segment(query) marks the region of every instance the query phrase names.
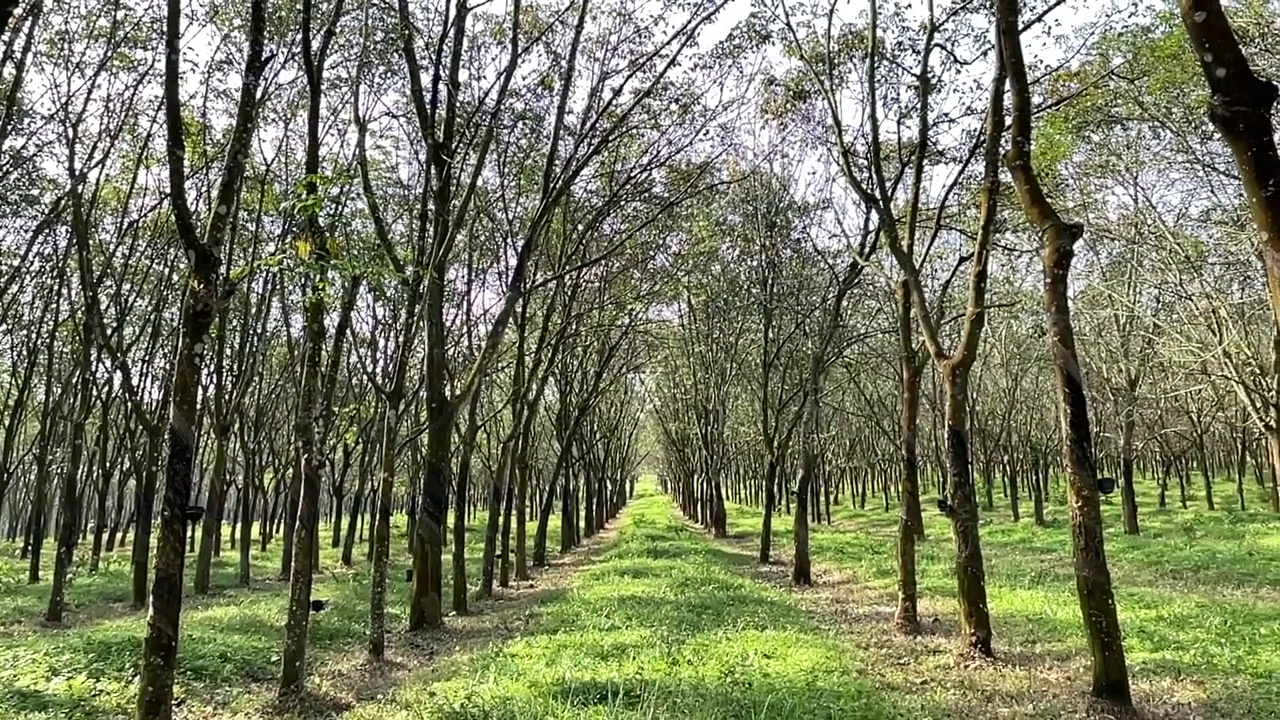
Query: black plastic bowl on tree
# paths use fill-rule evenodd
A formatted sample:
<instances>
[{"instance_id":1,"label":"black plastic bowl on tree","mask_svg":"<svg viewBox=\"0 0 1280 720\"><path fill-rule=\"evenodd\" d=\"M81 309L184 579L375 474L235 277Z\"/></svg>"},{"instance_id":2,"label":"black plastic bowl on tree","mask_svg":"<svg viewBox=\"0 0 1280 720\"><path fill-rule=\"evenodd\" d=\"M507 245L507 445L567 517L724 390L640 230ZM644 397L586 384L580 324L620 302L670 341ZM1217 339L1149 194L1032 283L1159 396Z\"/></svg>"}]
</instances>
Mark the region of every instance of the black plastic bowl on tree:
<instances>
[{"instance_id":1,"label":"black plastic bowl on tree","mask_svg":"<svg viewBox=\"0 0 1280 720\"><path fill-rule=\"evenodd\" d=\"M1099 477L1097 483L1100 494L1107 496L1113 494L1116 488L1116 479L1111 477Z\"/></svg>"}]
</instances>

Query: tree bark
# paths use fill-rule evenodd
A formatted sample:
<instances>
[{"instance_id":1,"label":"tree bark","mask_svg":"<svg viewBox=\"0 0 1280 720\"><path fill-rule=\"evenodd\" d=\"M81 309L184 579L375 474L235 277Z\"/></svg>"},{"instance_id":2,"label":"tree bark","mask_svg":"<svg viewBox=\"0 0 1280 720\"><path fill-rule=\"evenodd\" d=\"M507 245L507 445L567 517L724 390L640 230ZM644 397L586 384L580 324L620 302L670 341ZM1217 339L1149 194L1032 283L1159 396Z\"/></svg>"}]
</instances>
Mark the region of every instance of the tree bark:
<instances>
[{"instance_id":1,"label":"tree bark","mask_svg":"<svg viewBox=\"0 0 1280 720\"><path fill-rule=\"evenodd\" d=\"M1127 402L1126 413L1123 421L1121 451L1121 476L1122 508L1125 533L1129 535L1138 535L1140 531L1138 517L1138 510L1134 480L1134 456L1133 439L1135 427L1132 398Z\"/></svg>"},{"instance_id":2,"label":"tree bark","mask_svg":"<svg viewBox=\"0 0 1280 720\"><path fill-rule=\"evenodd\" d=\"M764 477L764 504L760 544L758 559L760 564L765 565L771 561L772 536L772 523L776 500L775 491L778 472L778 466L776 458L770 453L766 462Z\"/></svg>"},{"instance_id":3,"label":"tree bark","mask_svg":"<svg viewBox=\"0 0 1280 720\"><path fill-rule=\"evenodd\" d=\"M893 623L901 632L914 633L919 629L916 560L916 541L924 534L920 505L917 436L920 382L923 367L915 356L910 309L910 296L905 281L899 284L899 311L900 369L903 374L901 383L900 436L900 449L902 456L901 502L897 542L898 601Z\"/></svg>"},{"instance_id":4,"label":"tree bark","mask_svg":"<svg viewBox=\"0 0 1280 720\"><path fill-rule=\"evenodd\" d=\"M952 523L956 552L956 569L961 617L961 631L967 650L984 657L992 657L992 635L985 583L985 570L978 529L978 511L969 445L967 407L968 371L949 364L945 371L946 396L944 409L949 485L947 514Z\"/></svg>"},{"instance_id":5,"label":"tree bark","mask_svg":"<svg viewBox=\"0 0 1280 720\"><path fill-rule=\"evenodd\" d=\"M1280 159L1274 137L1272 114L1279 92L1275 83L1257 76L1243 52L1219 0L1179 0L1180 14L1210 92L1209 117L1232 152L1254 223L1259 232L1273 313L1280 315L1280 193L1275 190L1280 184Z\"/></svg>"},{"instance_id":6,"label":"tree bark","mask_svg":"<svg viewBox=\"0 0 1280 720\"><path fill-rule=\"evenodd\" d=\"M180 91L181 1L167 0L164 97L171 204L178 234L190 264L182 307L179 343L170 386L171 403L164 493L156 552L157 559L144 645L136 713L138 720L170 720L183 585L188 506L190 499L202 366L219 303L224 302L219 251L237 201L256 119L259 86L264 68L263 53L266 22L266 0L252 0L242 87L223 173L203 240L199 235L186 198L185 143Z\"/></svg>"},{"instance_id":7,"label":"tree bark","mask_svg":"<svg viewBox=\"0 0 1280 720\"><path fill-rule=\"evenodd\" d=\"M1032 102L1022 53L1019 23L1019 0L997 0L997 21L1005 64L1011 84L1013 141L1005 158L1028 220L1043 238L1044 296L1050 344L1057 380L1062 442L1067 478L1077 593L1091 653L1093 671L1092 696L1125 707L1132 705L1122 638L1105 553L1096 472L1083 376L1078 360L1070 314L1068 277L1076 240L1083 234L1083 225L1064 223L1045 195L1032 166Z\"/></svg>"}]
</instances>

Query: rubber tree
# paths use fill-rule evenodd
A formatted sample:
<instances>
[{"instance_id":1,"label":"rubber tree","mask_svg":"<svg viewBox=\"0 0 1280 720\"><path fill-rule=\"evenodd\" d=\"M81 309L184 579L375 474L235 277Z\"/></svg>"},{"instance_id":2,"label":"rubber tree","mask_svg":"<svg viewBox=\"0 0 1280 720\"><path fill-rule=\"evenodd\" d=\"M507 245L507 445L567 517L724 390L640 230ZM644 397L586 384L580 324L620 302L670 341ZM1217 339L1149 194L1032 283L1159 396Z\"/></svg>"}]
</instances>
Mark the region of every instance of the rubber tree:
<instances>
[{"instance_id":1,"label":"rubber tree","mask_svg":"<svg viewBox=\"0 0 1280 720\"><path fill-rule=\"evenodd\" d=\"M878 4L871 3L871 25L865 29L865 46L843 42L837 47L831 33L826 34L819 51L802 31L836 12L834 2L821 12L821 19L793 17L787 2L778 2L774 12L787 31L790 44L806 76L806 81L816 88L815 98L831 121L840 173L854 193L873 210L886 244L898 247L894 260L906 259L913 263L918 245L923 247L921 255L927 255L942 230L943 213L977 151L982 147L981 141L973 143L962 156L959 169L945 185L937 200L936 222L927 228L920 218L926 183L932 182L924 171L932 134L931 101L934 86L930 74L932 51L937 47L936 32L956 13L950 13L941 21L936 20L930 3L918 70L902 80L918 86L918 107L914 109L916 132L909 165L899 171L887 170L881 117L872 116L867 128L866 157L858 157L853 132L843 119L843 100L838 78L851 76L842 65L856 60L865 62L864 89L871 109L875 109L881 78L882 41L878 37ZM901 501L897 553L899 599L894 625L911 633L917 627L915 561L916 540L924 534L919 501L918 412L923 365L929 358L917 350L913 329L913 316L929 312L904 272L898 286L900 393L903 403L900 414ZM902 218L894 196L905 179L909 200ZM963 565L974 568L981 562L974 557ZM974 597L973 604L985 606L985 600ZM974 542L966 541L965 548L975 547ZM870 178L862 169L869 166Z\"/></svg>"},{"instance_id":2,"label":"rubber tree","mask_svg":"<svg viewBox=\"0 0 1280 720\"><path fill-rule=\"evenodd\" d=\"M303 363L295 426L302 484L295 531L289 597L279 694L286 695L298 692L303 686L316 552L318 548L319 505L325 449L322 414L329 410L323 403L332 401L332 392L322 397L323 356L327 339L326 317L334 246L323 224L320 178L320 130L326 60L344 10L344 0L336 0L320 32L319 45L314 40L315 0L303 0L301 11L301 51L308 96L304 173L299 200L294 205L295 247L305 270ZM343 336L337 333L330 359L340 362ZM332 383L335 374L331 369L328 379Z\"/></svg>"},{"instance_id":3,"label":"rubber tree","mask_svg":"<svg viewBox=\"0 0 1280 720\"><path fill-rule=\"evenodd\" d=\"M167 0L163 94L170 203L181 250L187 255L188 267L181 307L179 343L170 381L171 402L164 490L156 549L156 562L144 643L136 712L137 720L169 720L173 713L172 703L181 610L186 541L191 514L189 509L204 357L219 306L230 299L235 284L223 284L221 248L237 203L257 118L258 92L265 66L264 55L267 9L267 0L251 0L246 56L233 128L222 172L204 232L199 231L187 197L185 128L181 97L182 0Z\"/></svg>"},{"instance_id":4,"label":"rubber tree","mask_svg":"<svg viewBox=\"0 0 1280 720\"><path fill-rule=\"evenodd\" d=\"M1274 82L1261 78L1255 73L1243 51L1219 0L1179 0L1180 15L1210 92L1209 117L1229 148L1236 164L1246 201L1259 236L1276 334L1280 338L1280 193L1275 190L1280 181L1280 159L1275 140L1272 116L1280 90ZM1276 390L1270 408L1254 411L1255 419L1267 433L1275 477L1280 477L1280 377L1279 373L1275 381ZM1280 480L1272 480L1272 508L1280 513ZM1280 367L1280 354L1274 361Z\"/></svg>"},{"instance_id":5,"label":"rubber tree","mask_svg":"<svg viewBox=\"0 0 1280 720\"><path fill-rule=\"evenodd\" d=\"M1076 588L1092 661L1092 696L1123 706L1132 705L1123 643L1105 550L1094 453L1083 375L1078 358L1070 310L1068 281L1075 245L1084 233L1083 224L1065 222L1045 194L1032 163L1032 125L1034 109L1022 51L1019 23L1019 0L997 0L996 19L1002 53L1009 80L1012 110L1010 147L1004 157L1027 220L1041 238L1044 274L1044 298L1051 355L1056 377L1060 428L1067 481Z\"/></svg>"},{"instance_id":6,"label":"rubber tree","mask_svg":"<svg viewBox=\"0 0 1280 720\"><path fill-rule=\"evenodd\" d=\"M842 120L841 100L833 79L832 51L819 56L806 49L785 4L780 9L797 53L831 119L839 152L836 157L845 182L875 215L882 237L903 275L913 308L899 300L900 323L911 322L902 315L913 309L927 348L945 383L947 467L951 476L945 505L955 540L958 594L964 647L981 656L991 656L991 631L985 585L985 568L980 545L968 433L968 375L974 361L985 317L985 294L988 254L994 222L999 162L998 142L1003 130L1002 88L1004 79L998 66L988 104L986 132L972 145L961 169L943 191L939 205L946 206L967 165L979 149L985 148L980 228L972 256L963 256L938 293L941 298L963 262L972 261L965 324L955 352L948 352L941 343L937 319L925 293L912 249L918 229L910 223L903 234L893 197L900 177L893 177L887 166L878 97L880 90L879 57L883 50L879 33L879 3L870 2L864 54L869 178L858 169L862 160L854 155L850 129ZM929 56L937 27L931 5L918 79L921 87L917 142L911 180L908 219L918 211L924 179L922 157L929 145ZM894 623L905 630L914 630L914 542L916 533L909 507L905 503L899 529L899 606ZM904 483L913 479L911 457L915 431L906 427L911 418L903 413ZM903 491L904 503L919 495L907 486ZM936 223L929 241L931 245L939 230Z\"/></svg>"}]
</instances>

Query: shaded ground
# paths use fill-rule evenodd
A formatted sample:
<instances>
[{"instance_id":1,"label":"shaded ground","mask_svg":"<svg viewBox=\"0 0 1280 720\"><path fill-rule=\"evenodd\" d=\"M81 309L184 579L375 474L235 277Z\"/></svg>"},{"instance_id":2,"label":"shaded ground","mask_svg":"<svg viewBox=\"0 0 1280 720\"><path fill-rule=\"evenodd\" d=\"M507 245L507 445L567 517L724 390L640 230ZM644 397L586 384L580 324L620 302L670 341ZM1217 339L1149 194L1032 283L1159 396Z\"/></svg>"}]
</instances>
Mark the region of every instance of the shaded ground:
<instances>
[{"instance_id":1,"label":"shaded ground","mask_svg":"<svg viewBox=\"0 0 1280 720\"><path fill-rule=\"evenodd\" d=\"M53 550L47 545L44 583L26 586L26 562L18 560L18 547L0 546L0 673L0 718L99 720L132 717L146 613L129 610L129 550L104 555L99 573L87 573L87 544L80 543L68 593L68 619L61 628L47 628L40 623L48 597ZM251 589L236 589L238 555L227 550L214 562L213 594L199 599L188 593L184 601L175 694L183 713L195 719L224 715L277 717L269 702L278 680L288 586L277 579L280 547L277 541L261 554L254 543ZM363 657L368 625L369 572L362 547L357 547L354 568L341 567L339 550L328 548L328 529L321 529L325 543L312 597L329 600L326 611L312 615L308 660L323 700L311 707L341 711L361 689L354 656ZM393 657L412 654L423 656L469 645L481 632L471 618L451 618L449 634L429 641L404 635L410 589L403 576L410 563L403 526L394 529L388 598L388 640ZM468 534L468 577L479 578L483 539L482 528L473 525ZM386 665L377 675L396 676L396 665ZM194 572L194 556L188 556L187 583ZM558 524L554 519L548 537L558 538ZM446 568L445 597L450 598L449 574ZM517 593L532 595L541 590L535 587Z\"/></svg>"},{"instance_id":2,"label":"shaded ground","mask_svg":"<svg viewBox=\"0 0 1280 720\"><path fill-rule=\"evenodd\" d=\"M762 567L755 563L758 511L730 506L731 539L716 542L678 516L671 501L643 482L635 498L612 528L556 562L532 582L473 606L474 616L449 618L445 631L392 635L388 662L366 662L367 569L342 570L327 549L315 595L330 599L330 609L314 617L311 691L286 707L273 701L287 588L271 579L276 555L255 569L255 588L191 601L184 616L179 689L183 718L530 720L573 718L740 720L911 720L1110 717L1084 702L1088 671L1073 588L1065 527L984 519L982 528L999 664L957 666L951 543L945 520L931 516L919 563L926 634L910 639L892 633L894 514L838 508L835 527L814 527L815 588L792 590L784 562ZM1172 512L1147 516L1142 538L1108 537L1136 692L1147 718L1278 719L1277 654L1280 521L1265 514ZM0 648L8 662L0 667L0 718L127 718L141 642L142 616L123 607L128 561L120 555L97 575L77 574L72 621L62 630L36 624L47 588L28 589L5 577L0 594ZM403 628L408 587L397 581L390 604L393 627ZM790 560L790 517L775 522L778 560ZM214 585L225 587L234 579L231 557L219 565ZM406 561L400 536L392 577L402 581ZM480 534L474 531L472 555L478 561Z\"/></svg>"},{"instance_id":3,"label":"shaded ground","mask_svg":"<svg viewBox=\"0 0 1280 720\"><path fill-rule=\"evenodd\" d=\"M922 618L934 619L923 638L907 640L887 632L896 601L894 553L897 513L833 507L834 526L814 526L811 541L817 587L793 592L798 602L818 614L874 659L873 668L891 677L901 667L899 686L940 699L954 693L991 708L992 717L1081 717L1089 670L1073 576L1068 532L1060 506L1043 529L1026 519L1016 524L997 513L984 513L981 532L997 654L1003 662L993 667L954 673L955 621L954 555L949 524L942 516L925 512L927 539L918 550ZM1135 694L1147 717L1280 718L1280 555L1280 518L1268 512L1177 510L1144 512L1142 536L1123 536L1117 508L1109 505L1107 546ZM761 577L784 587L790 584L791 517L775 520L776 565L756 569ZM754 558L761 512L742 506L730 507L731 544Z\"/></svg>"},{"instance_id":4,"label":"shaded ground","mask_svg":"<svg viewBox=\"0 0 1280 720\"><path fill-rule=\"evenodd\" d=\"M348 717L518 720L550 718L698 718L703 720L940 718L948 716L945 708L915 694L906 694L858 671L864 660L849 655L852 648L798 605L786 593L750 578L750 560L688 528L675 514L671 502L644 483L622 519L618 540L576 578L573 588L536 609L526 634L481 652L472 661L437 674L434 683L410 681L384 702L356 708Z\"/></svg>"}]
</instances>

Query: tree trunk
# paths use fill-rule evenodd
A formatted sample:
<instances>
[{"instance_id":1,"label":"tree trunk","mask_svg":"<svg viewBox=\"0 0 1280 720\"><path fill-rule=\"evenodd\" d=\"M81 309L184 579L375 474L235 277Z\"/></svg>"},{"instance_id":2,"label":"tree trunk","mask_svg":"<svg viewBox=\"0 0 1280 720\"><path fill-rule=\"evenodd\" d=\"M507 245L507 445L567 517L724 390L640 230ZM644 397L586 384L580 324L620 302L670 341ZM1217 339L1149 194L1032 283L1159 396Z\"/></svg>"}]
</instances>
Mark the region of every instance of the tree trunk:
<instances>
[{"instance_id":1,"label":"tree trunk","mask_svg":"<svg viewBox=\"0 0 1280 720\"><path fill-rule=\"evenodd\" d=\"M439 411L429 412L424 485L424 499L413 536L414 581L409 617L409 631L443 625L442 577L443 571L444 517L447 501L444 491L448 488L451 465L451 450L453 431L453 415L451 410ZM442 394L429 399L429 405L448 404Z\"/></svg>"},{"instance_id":2,"label":"tree trunk","mask_svg":"<svg viewBox=\"0 0 1280 720\"><path fill-rule=\"evenodd\" d=\"M151 591L137 703L137 720L169 720L172 716L174 672L176 667L188 524L187 516L191 493L201 375L201 361L205 346L203 341L212 327L217 303L217 266L206 260L207 266L192 269L183 306L179 354L173 370L171 395L172 399L164 490L156 547L155 573ZM176 25L179 19L171 6L170 26ZM176 37L171 37L169 53L176 55Z\"/></svg>"},{"instance_id":3,"label":"tree trunk","mask_svg":"<svg viewBox=\"0 0 1280 720\"><path fill-rule=\"evenodd\" d=\"M505 588L510 587L511 561L510 543L512 517L514 510L515 486L515 468L513 463L509 469L505 486L504 508L500 533L499 560L499 586Z\"/></svg>"},{"instance_id":4,"label":"tree trunk","mask_svg":"<svg viewBox=\"0 0 1280 720\"><path fill-rule=\"evenodd\" d=\"M400 397L394 395L387 395L381 442L381 458L373 527L370 533L372 553L369 647L369 656L380 660L385 654L387 577L388 573L391 533L391 508L395 477ZM400 352L405 355L410 351L402 346Z\"/></svg>"},{"instance_id":5,"label":"tree trunk","mask_svg":"<svg viewBox=\"0 0 1280 720\"><path fill-rule=\"evenodd\" d=\"M471 475L472 455L471 451L464 451L458 470L458 476L454 484L452 542L452 610L459 615L466 615L468 611L467 602L466 553L467 496ZM476 419L474 413L477 407L472 404L472 423ZM495 518L490 520L490 525L494 524ZM488 561L492 562L491 554Z\"/></svg>"},{"instance_id":6,"label":"tree trunk","mask_svg":"<svg viewBox=\"0 0 1280 720\"><path fill-rule=\"evenodd\" d=\"M78 488L80 469L85 454L86 426L92 403L93 327L89 317L81 317L80 324L78 386L76 392L77 400L72 416L70 429L71 451L67 462L59 507L58 539L50 597L44 619L50 623L61 623L64 611L66 583L78 538L81 508Z\"/></svg>"},{"instance_id":7,"label":"tree trunk","mask_svg":"<svg viewBox=\"0 0 1280 720\"><path fill-rule=\"evenodd\" d=\"M1138 517L1138 510L1134 480L1134 457L1133 439L1135 422L1132 409L1132 397L1127 404L1126 416L1123 422L1121 453L1121 481L1123 518L1125 533L1129 535L1137 535L1140 531Z\"/></svg>"},{"instance_id":8,"label":"tree trunk","mask_svg":"<svg viewBox=\"0 0 1280 720\"><path fill-rule=\"evenodd\" d=\"M809 394L801 400L805 403L804 436L802 446L802 467L796 493L796 510L793 516L794 553L792 579L793 585L804 586L812 585L811 563L809 541L809 499L817 464L817 434L819 427L820 393L822 361L815 352L810 364L810 376L807 380Z\"/></svg>"},{"instance_id":9,"label":"tree trunk","mask_svg":"<svg viewBox=\"0 0 1280 720\"><path fill-rule=\"evenodd\" d=\"M547 541L549 520L554 508L554 501L556 494L556 485L553 479L545 490L543 501L539 509L538 520L535 533L533 556L533 566L538 567L547 567Z\"/></svg>"},{"instance_id":10,"label":"tree trunk","mask_svg":"<svg viewBox=\"0 0 1280 720\"><path fill-rule=\"evenodd\" d=\"M342 547L341 562L344 567L351 567L353 562L353 555L357 529L357 522L362 517L363 503L367 490L367 475L363 461L358 469L359 474L356 490L352 497L351 508Z\"/></svg>"},{"instance_id":11,"label":"tree trunk","mask_svg":"<svg viewBox=\"0 0 1280 720\"><path fill-rule=\"evenodd\" d=\"M956 571L961 619L961 633L967 650L984 657L992 657L992 636L985 584L985 570L978 529L978 511L969 444L967 411L968 399L968 370L947 365L943 375L946 387L944 432L946 437L949 484L947 516L951 519L956 551Z\"/></svg>"},{"instance_id":12,"label":"tree trunk","mask_svg":"<svg viewBox=\"0 0 1280 720\"><path fill-rule=\"evenodd\" d=\"M287 491L285 497L283 524L281 531L282 543L279 577L280 580L288 580L292 571L296 526L303 481L302 460L294 449Z\"/></svg>"},{"instance_id":13,"label":"tree trunk","mask_svg":"<svg viewBox=\"0 0 1280 720\"><path fill-rule=\"evenodd\" d=\"M898 600L893 623L901 632L914 633L919 629L916 560L916 543L923 535L923 522L920 505L917 433L921 377L924 367L916 358L910 312L910 294L904 280L899 285L899 315L900 365L902 373L900 419L900 447L902 467L900 516L898 524L897 545Z\"/></svg>"},{"instance_id":14,"label":"tree trunk","mask_svg":"<svg viewBox=\"0 0 1280 720\"><path fill-rule=\"evenodd\" d=\"M516 559L515 572L517 580L526 581L530 578L527 554L527 517L526 506L528 502L529 490L529 470L527 454L528 438L528 433L522 433L519 439L519 450L515 466L517 480L514 511L516 526Z\"/></svg>"},{"instance_id":15,"label":"tree trunk","mask_svg":"<svg viewBox=\"0 0 1280 720\"><path fill-rule=\"evenodd\" d=\"M776 457L771 452L767 459L764 476L764 506L758 560L761 565L769 564L771 558L773 513L776 503L775 491L778 473L778 465Z\"/></svg>"},{"instance_id":16,"label":"tree trunk","mask_svg":"<svg viewBox=\"0 0 1280 720\"><path fill-rule=\"evenodd\" d=\"M215 422L213 429L215 434L214 443L214 464L205 511L202 522L193 588L196 595L207 595L210 590L212 561L217 530L221 523L221 505L228 461L228 436L231 431L230 425Z\"/></svg>"},{"instance_id":17,"label":"tree trunk","mask_svg":"<svg viewBox=\"0 0 1280 720\"><path fill-rule=\"evenodd\" d=\"M108 445L109 435L108 430L110 401L104 398L101 425L98 429L97 442L97 471L100 476L94 518L94 530L89 569L91 573L97 571L99 567L108 515L108 501L113 473L108 455Z\"/></svg>"},{"instance_id":18,"label":"tree trunk","mask_svg":"<svg viewBox=\"0 0 1280 720\"><path fill-rule=\"evenodd\" d=\"M1043 241L1044 297L1048 328L1057 382L1062 441L1066 469L1078 598L1092 657L1093 673L1091 695L1124 707L1132 705L1123 646L1105 553L1096 471L1083 377L1077 355L1070 312L1068 279L1075 243L1083 233L1083 225L1064 223L1045 196L1033 169L1031 140L1032 104L1022 53L1017 0L998 0L998 22L1003 54L1012 87L1013 137L1006 159L1028 219L1039 231Z\"/></svg>"},{"instance_id":19,"label":"tree trunk","mask_svg":"<svg viewBox=\"0 0 1280 720\"><path fill-rule=\"evenodd\" d=\"M1280 317L1280 194L1275 190L1280 184L1280 159L1275 142L1272 115L1278 92L1275 84L1256 75L1244 54L1219 0L1179 0L1180 14L1210 92L1209 117L1232 152L1252 218L1262 238L1262 252L1273 316Z\"/></svg>"},{"instance_id":20,"label":"tree trunk","mask_svg":"<svg viewBox=\"0 0 1280 720\"><path fill-rule=\"evenodd\" d=\"M793 515L793 531L794 551L792 581L794 585L807 586L812 584L811 563L809 548L809 514L807 510L807 504L815 461L813 448L807 444L802 450L802 468L796 491L796 504L797 510Z\"/></svg>"},{"instance_id":21,"label":"tree trunk","mask_svg":"<svg viewBox=\"0 0 1280 720\"><path fill-rule=\"evenodd\" d=\"M1017 462L1015 458L1011 453L1006 459L1007 484L1010 504L1011 515L1014 522L1020 522L1021 518L1019 500L1020 500Z\"/></svg>"}]
</instances>

